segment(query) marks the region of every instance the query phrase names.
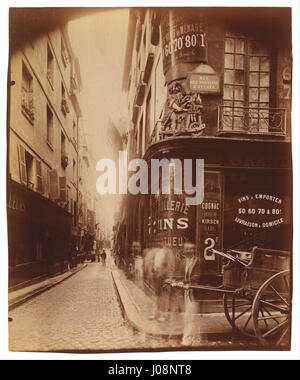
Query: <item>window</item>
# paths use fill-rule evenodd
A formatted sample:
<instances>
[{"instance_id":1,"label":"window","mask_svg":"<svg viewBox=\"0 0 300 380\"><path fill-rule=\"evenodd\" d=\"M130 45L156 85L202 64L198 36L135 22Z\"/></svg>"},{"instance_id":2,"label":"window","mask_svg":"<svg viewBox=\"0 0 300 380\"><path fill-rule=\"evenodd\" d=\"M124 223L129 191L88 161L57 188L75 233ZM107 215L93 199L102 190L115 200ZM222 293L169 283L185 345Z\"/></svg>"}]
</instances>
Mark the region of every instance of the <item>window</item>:
<instances>
[{"instance_id":1,"label":"window","mask_svg":"<svg viewBox=\"0 0 300 380\"><path fill-rule=\"evenodd\" d=\"M22 77L21 98L21 105L23 114L24 114L29 121L33 124L34 120L34 115L33 94L33 79L23 61L22 66Z\"/></svg>"},{"instance_id":2,"label":"window","mask_svg":"<svg viewBox=\"0 0 300 380\"><path fill-rule=\"evenodd\" d=\"M53 150L53 134L54 136L53 127L53 114L51 110L47 104L47 142L51 147Z\"/></svg>"},{"instance_id":3,"label":"window","mask_svg":"<svg viewBox=\"0 0 300 380\"><path fill-rule=\"evenodd\" d=\"M67 202L67 189L66 182L66 178L65 176L63 177L59 177L59 197L60 201L65 202Z\"/></svg>"},{"instance_id":4,"label":"window","mask_svg":"<svg viewBox=\"0 0 300 380\"><path fill-rule=\"evenodd\" d=\"M34 187L33 170L33 157L29 152L25 150L25 160L26 164L27 182L27 187L29 187L31 189L35 188Z\"/></svg>"},{"instance_id":5,"label":"window","mask_svg":"<svg viewBox=\"0 0 300 380\"><path fill-rule=\"evenodd\" d=\"M64 116L66 117L66 114L70 112L69 109L66 97L66 91L63 84L61 84L61 109L62 111Z\"/></svg>"},{"instance_id":6,"label":"window","mask_svg":"<svg viewBox=\"0 0 300 380\"><path fill-rule=\"evenodd\" d=\"M41 161L35 160L36 166L36 191L41 193L45 192L44 191L42 172L42 166Z\"/></svg>"},{"instance_id":7,"label":"window","mask_svg":"<svg viewBox=\"0 0 300 380\"><path fill-rule=\"evenodd\" d=\"M62 61L64 65L64 67L67 67L68 63L68 55L65 45L63 38L61 38L61 55Z\"/></svg>"},{"instance_id":8,"label":"window","mask_svg":"<svg viewBox=\"0 0 300 380\"><path fill-rule=\"evenodd\" d=\"M229 32L225 38L224 77L223 100L223 130L259 132L268 132L270 129L269 116L270 118L270 83L271 51L269 44L265 41L238 36Z\"/></svg>"},{"instance_id":9,"label":"window","mask_svg":"<svg viewBox=\"0 0 300 380\"><path fill-rule=\"evenodd\" d=\"M143 114L140 119L139 126L139 135L138 152L138 156L141 157L142 157L143 153Z\"/></svg>"},{"instance_id":10,"label":"window","mask_svg":"<svg viewBox=\"0 0 300 380\"><path fill-rule=\"evenodd\" d=\"M47 44L47 77L50 84L53 90L54 76L54 60L52 52L50 48L49 44Z\"/></svg>"},{"instance_id":11,"label":"window","mask_svg":"<svg viewBox=\"0 0 300 380\"><path fill-rule=\"evenodd\" d=\"M76 162L73 158L73 181L75 184L76 180Z\"/></svg>"},{"instance_id":12,"label":"window","mask_svg":"<svg viewBox=\"0 0 300 380\"><path fill-rule=\"evenodd\" d=\"M60 195L59 190L59 180L57 170L53 169L51 170L49 170L49 198L53 200L55 200L59 199Z\"/></svg>"},{"instance_id":13,"label":"window","mask_svg":"<svg viewBox=\"0 0 300 380\"><path fill-rule=\"evenodd\" d=\"M150 131L152 118L151 117L151 88L150 88L146 102L146 115L145 134L145 150L149 143L150 133Z\"/></svg>"},{"instance_id":14,"label":"window","mask_svg":"<svg viewBox=\"0 0 300 380\"><path fill-rule=\"evenodd\" d=\"M68 157L66 153L66 140L65 136L63 132L61 132L61 164L64 169L68 166Z\"/></svg>"},{"instance_id":15,"label":"window","mask_svg":"<svg viewBox=\"0 0 300 380\"><path fill-rule=\"evenodd\" d=\"M73 139L76 145L77 139L77 126L75 121L73 119Z\"/></svg>"}]
</instances>

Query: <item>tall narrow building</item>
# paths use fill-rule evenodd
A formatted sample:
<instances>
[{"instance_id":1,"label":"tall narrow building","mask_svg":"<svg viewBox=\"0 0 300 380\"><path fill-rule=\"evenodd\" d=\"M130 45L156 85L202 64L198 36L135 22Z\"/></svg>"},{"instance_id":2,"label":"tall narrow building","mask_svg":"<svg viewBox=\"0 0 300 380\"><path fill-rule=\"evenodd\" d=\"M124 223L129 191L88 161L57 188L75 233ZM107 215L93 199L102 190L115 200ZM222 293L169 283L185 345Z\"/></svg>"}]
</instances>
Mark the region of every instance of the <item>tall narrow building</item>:
<instances>
[{"instance_id":1,"label":"tall narrow building","mask_svg":"<svg viewBox=\"0 0 300 380\"><path fill-rule=\"evenodd\" d=\"M79 95L81 84L79 63L71 47L66 24L58 22L51 14L41 13L39 18L39 10L12 9L10 13L10 43L8 105L8 127L7 196L9 263L9 288L46 275L53 275L67 270L72 263L72 236L80 234L78 230L79 152L78 140L81 115ZM24 24L26 20L33 23L31 28L25 28Z\"/></svg>"},{"instance_id":2,"label":"tall narrow building","mask_svg":"<svg viewBox=\"0 0 300 380\"><path fill-rule=\"evenodd\" d=\"M124 74L123 90L128 93L128 107L133 125L128 134L128 148L129 158L143 158L150 165L152 159L168 159L172 167L171 159L190 160L204 159L204 199L201 204L184 207L186 197L192 196L187 192L166 194L160 193L136 196L128 194L124 207L125 213L116 233L117 251L121 258L126 261L136 241L141 248L164 246L172 249L177 261L178 274L183 274L182 261L184 243L194 243L198 259L196 270L199 282L211 281L215 283L220 280L223 268L221 258L210 251L210 247L219 250L233 249L248 250L255 246L266 248L291 251L292 220L291 215L291 10L287 8L199 8L131 8ZM191 180L194 186L196 170Z\"/></svg>"}]
</instances>

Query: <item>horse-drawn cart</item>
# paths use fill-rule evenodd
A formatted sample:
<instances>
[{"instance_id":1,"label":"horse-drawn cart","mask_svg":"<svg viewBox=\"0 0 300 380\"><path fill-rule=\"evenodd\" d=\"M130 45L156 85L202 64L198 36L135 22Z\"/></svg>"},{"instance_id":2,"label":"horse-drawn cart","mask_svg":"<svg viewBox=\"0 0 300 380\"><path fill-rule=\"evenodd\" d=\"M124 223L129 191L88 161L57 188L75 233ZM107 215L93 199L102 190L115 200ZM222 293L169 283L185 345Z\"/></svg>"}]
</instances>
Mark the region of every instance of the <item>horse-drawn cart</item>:
<instances>
[{"instance_id":1,"label":"horse-drawn cart","mask_svg":"<svg viewBox=\"0 0 300 380\"><path fill-rule=\"evenodd\" d=\"M171 279L165 281L170 287L183 288L185 292L185 296L192 300L194 291L200 292L215 292L222 293L225 316L231 325L233 330L252 337L256 337L261 345L280 345L285 344L290 335L291 294L290 279L290 253L285 251L261 249L256 247L250 252L231 250L226 253L211 249L212 251L226 259L223 272L223 283L220 287L207 286Z\"/></svg>"}]
</instances>

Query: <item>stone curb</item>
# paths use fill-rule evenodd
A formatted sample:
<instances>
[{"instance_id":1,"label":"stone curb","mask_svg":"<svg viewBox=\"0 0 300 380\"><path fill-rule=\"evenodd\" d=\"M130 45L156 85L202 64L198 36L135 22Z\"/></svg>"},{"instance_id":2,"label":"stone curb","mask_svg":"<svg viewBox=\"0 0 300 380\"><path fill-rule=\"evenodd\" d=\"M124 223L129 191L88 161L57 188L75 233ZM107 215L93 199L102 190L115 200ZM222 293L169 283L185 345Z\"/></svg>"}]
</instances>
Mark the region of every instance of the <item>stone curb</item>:
<instances>
[{"instance_id":1,"label":"stone curb","mask_svg":"<svg viewBox=\"0 0 300 380\"><path fill-rule=\"evenodd\" d=\"M184 334L185 333L169 333L171 332L166 333L163 329L163 327L159 330L157 326L151 325L151 321L145 321L142 317L141 313L132 296L126 286L118 276L118 270L111 270L111 274L120 304L122 310L125 318L130 325L136 330L141 332L149 336L165 338L178 339L182 339ZM201 338L205 341L208 339L212 339L216 336L222 336L228 339L232 339L232 331L227 328L225 332L217 331L206 331L202 333L197 333L197 336ZM213 313L218 318L224 318L224 323L228 323L223 313Z\"/></svg>"},{"instance_id":2,"label":"stone curb","mask_svg":"<svg viewBox=\"0 0 300 380\"><path fill-rule=\"evenodd\" d=\"M135 329L149 336L156 337L179 339L183 338L183 333L177 334L173 333L166 333L162 331L158 332L156 328L147 321L148 326L146 326L145 321L141 316L138 307L129 293L128 289L123 285L121 280L116 277L117 271L111 270L111 274L124 315L129 324Z\"/></svg>"},{"instance_id":3,"label":"stone curb","mask_svg":"<svg viewBox=\"0 0 300 380\"><path fill-rule=\"evenodd\" d=\"M60 278L57 278L63 275L58 275L56 279L54 276L53 280L48 283L43 285L42 281L41 286L34 289L23 295L15 297L8 301L8 311L10 311L31 299L57 285L62 282L71 277L83 269L87 267L88 264L84 264L84 265L69 273L68 271L64 277Z\"/></svg>"}]
</instances>

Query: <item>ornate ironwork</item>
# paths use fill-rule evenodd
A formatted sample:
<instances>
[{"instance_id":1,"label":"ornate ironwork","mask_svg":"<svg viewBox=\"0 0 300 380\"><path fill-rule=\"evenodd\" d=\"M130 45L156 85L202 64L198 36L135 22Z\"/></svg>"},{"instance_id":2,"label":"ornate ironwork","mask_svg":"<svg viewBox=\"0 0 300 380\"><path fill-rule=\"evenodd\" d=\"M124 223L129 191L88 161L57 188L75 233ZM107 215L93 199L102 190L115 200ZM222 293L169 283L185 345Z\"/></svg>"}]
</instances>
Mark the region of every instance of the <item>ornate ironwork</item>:
<instances>
[{"instance_id":1,"label":"ornate ironwork","mask_svg":"<svg viewBox=\"0 0 300 380\"><path fill-rule=\"evenodd\" d=\"M236 132L252 134L271 134L285 136L286 132L286 110L278 108L248 107L240 107L234 106L222 105L219 106L218 119L218 132Z\"/></svg>"}]
</instances>

